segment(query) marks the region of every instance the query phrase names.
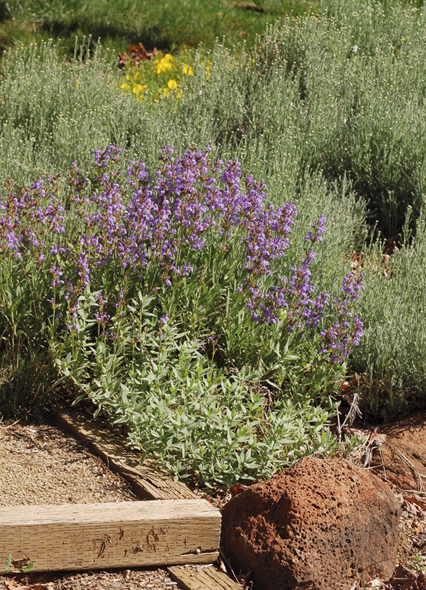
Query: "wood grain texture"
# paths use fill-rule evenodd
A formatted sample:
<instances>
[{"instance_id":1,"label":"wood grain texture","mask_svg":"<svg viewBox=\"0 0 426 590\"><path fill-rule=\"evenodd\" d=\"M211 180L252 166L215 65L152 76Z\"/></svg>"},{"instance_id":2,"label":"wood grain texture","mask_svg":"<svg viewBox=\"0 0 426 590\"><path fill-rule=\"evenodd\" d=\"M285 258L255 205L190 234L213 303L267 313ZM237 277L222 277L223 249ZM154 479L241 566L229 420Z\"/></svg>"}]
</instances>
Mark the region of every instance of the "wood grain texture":
<instances>
[{"instance_id":1,"label":"wood grain texture","mask_svg":"<svg viewBox=\"0 0 426 590\"><path fill-rule=\"evenodd\" d=\"M88 444L91 450L101 458L106 463L108 467L117 472L131 484L137 496L142 499L156 500L179 499L197 499L196 495L181 482L177 482L156 467L154 462L146 461L139 466L140 457L126 445L125 439L106 426L80 415L62 412L56 414L56 422L76 437Z\"/></svg>"},{"instance_id":2,"label":"wood grain texture","mask_svg":"<svg viewBox=\"0 0 426 590\"><path fill-rule=\"evenodd\" d=\"M202 568L199 572L192 568L187 568L180 566L174 566L167 568L171 576L184 590L242 590L242 586L233 581L227 574L214 567Z\"/></svg>"},{"instance_id":3,"label":"wood grain texture","mask_svg":"<svg viewBox=\"0 0 426 590\"><path fill-rule=\"evenodd\" d=\"M221 514L206 500L176 500L40 506L21 506L0 508L0 570L5 567L7 556L11 554L16 567L34 561L34 571L87 570L87 569L137 567L192 563L210 563L217 558L220 538Z\"/></svg>"}]
</instances>

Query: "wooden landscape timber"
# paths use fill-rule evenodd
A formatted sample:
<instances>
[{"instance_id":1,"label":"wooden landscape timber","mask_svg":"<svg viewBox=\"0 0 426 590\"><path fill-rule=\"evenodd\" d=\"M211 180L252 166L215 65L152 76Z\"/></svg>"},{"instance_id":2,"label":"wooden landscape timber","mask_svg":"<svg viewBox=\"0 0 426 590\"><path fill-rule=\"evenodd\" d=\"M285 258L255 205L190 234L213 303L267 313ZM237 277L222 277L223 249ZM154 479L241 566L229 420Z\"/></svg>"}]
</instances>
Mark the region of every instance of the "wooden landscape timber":
<instances>
[{"instance_id":1,"label":"wooden landscape timber","mask_svg":"<svg viewBox=\"0 0 426 590\"><path fill-rule=\"evenodd\" d=\"M111 427L106 426L80 415L62 412L56 414L56 420L60 426L72 433L75 437L87 443L90 449L103 460L110 469L117 472L131 484L137 496L142 499L156 500L187 499L197 499L196 495L181 482L177 482L156 467L152 461L145 461L143 465L139 465L140 456L129 448L126 444L124 437L114 433Z\"/></svg>"},{"instance_id":2,"label":"wooden landscape timber","mask_svg":"<svg viewBox=\"0 0 426 590\"><path fill-rule=\"evenodd\" d=\"M173 579L179 583L183 590L241 590L241 585L235 582L225 573L217 569L213 566L209 567L202 567L199 571L179 566L172 566L167 569Z\"/></svg>"},{"instance_id":3,"label":"wooden landscape timber","mask_svg":"<svg viewBox=\"0 0 426 590\"><path fill-rule=\"evenodd\" d=\"M67 430L77 438L86 443L92 452L100 457L108 466L130 482L137 496L142 499L163 500L181 500L186 502L199 498L182 483L174 481L166 474L157 468L152 461L139 465L139 456L127 446L124 438L107 427L81 415L62 412L56 414L56 420L60 426ZM211 567L203 569L199 571L176 566L169 568L170 575L185 590L241 590L241 586L235 582L225 573L214 566L213 562L217 558L218 541L217 546L207 560L208 553L183 555L179 564L211 563ZM221 513L210 505L212 514L217 514L219 532L221 524ZM172 563L159 560L156 565L168 565ZM119 567L127 567L122 561ZM153 505L152 501L144 504Z\"/></svg>"},{"instance_id":4,"label":"wooden landscape timber","mask_svg":"<svg viewBox=\"0 0 426 590\"><path fill-rule=\"evenodd\" d=\"M16 570L32 562L36 572L155 566L191 563L210 563L217 558L220 540L221 514L210 503L203 499L191 500L174 500L62 505L0 507L0 567L4 566L8 555L12 555L12 565Z\"/></svg>"}]
</instances>

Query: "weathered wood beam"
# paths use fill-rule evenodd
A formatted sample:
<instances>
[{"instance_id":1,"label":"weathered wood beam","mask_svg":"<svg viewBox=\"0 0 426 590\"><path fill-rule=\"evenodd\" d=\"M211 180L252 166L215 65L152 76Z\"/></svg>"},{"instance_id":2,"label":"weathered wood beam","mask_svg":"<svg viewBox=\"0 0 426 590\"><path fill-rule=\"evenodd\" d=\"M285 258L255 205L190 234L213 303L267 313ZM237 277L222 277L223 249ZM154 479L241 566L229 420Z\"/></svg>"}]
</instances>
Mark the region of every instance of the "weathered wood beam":
<instances>
[{"instance_id":1,"label":"weathered wood beam","mask_svg":"<svg viewBox=\"0 0 426 590\"><path fill-rule=\"evenodd\" d=\"M213 566L209 567L204 567L198 571L193 568L188 568L180 566L171 566L168 570L172 578L185 590L242 590L242 586L233 581L227 574L218 569Z\"/></svg>"},{"instance_id":2,"label":"weathered wood beam","mask_svg":"<svg viewBox=\"0 0 426 590\"><path fill-rule=\"evenodd\" d=\"M210 563L217 558L220 539L221 515L207 500L176 500L37 506L19 506L0 508L0 571L4 570L7 556L11 554L15 569L34 561L34 571L87 570L89 569L137 567L194 563Z\"/></svg>"},{"instance_id":3,"label":"weathered wood beam","mask_svg":"<svg viewBox=\"0 0 426 590\"><path fill-rule=\"evenodd\" d=\"M196 495L181 482L177 482L156 467L154 461L146 461L141 465L139 465L140 456L128 447L123 437L115 433L112 428L77 414L62 412L56 414L56 420L60 426L72 433L75 437L87 443L90 449L104 461L108 467L117 472L130 483L139 498L156 500L179 499L197 499Z\"/></svg>"}]
</instances>

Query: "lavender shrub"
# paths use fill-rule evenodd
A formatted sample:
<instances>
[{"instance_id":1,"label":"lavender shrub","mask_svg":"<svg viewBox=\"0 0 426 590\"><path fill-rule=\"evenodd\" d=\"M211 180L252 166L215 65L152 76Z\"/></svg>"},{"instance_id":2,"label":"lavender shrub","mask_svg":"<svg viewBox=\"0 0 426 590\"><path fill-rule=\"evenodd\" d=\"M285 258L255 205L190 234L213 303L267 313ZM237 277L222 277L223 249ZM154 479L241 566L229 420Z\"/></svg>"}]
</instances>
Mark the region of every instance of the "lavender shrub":
<instances>
[{"instance_id":1,"label":"lavender shrub","mask_svg":"<svg viewBox=\"0 0 426 590\"><path fill-rule=\"evenodd\" d=\"M129 425L133 441L180 477L229 484L241 478L251 480L269 475L282 465L321 447L325 453L334 447L326 427L331 405L329 397L344 371L346 357L362 335L362 321L350 311L362 288L362 276L350 271L342 281L342 298L331 300L328 293L317 290L313 278L316 243L321 243L327 220L321 215L306 236L305 258L285 276L277 276L277 264L285 256L297 213L293 202L276 207L266 201L265 185L251 177L242 180L239 162L209 161L209 150L188 149L182 157L175 157L169 145L162 151L160 167L151 178L143 162L130 161L125 177L118 172L121 149L113 145L95 152L94 177L84 178L74 163L66 209L58 198L58 177L40 180L16 194L11 185L0 205L0 244L3 262L11 259L16 272L20 265L32 265L34 278L43 277L34 307L42 317L50 353L60 372L116 420ZM31 283L27 281L28 298L32 299Z\"/></svg>"}]
</instances>

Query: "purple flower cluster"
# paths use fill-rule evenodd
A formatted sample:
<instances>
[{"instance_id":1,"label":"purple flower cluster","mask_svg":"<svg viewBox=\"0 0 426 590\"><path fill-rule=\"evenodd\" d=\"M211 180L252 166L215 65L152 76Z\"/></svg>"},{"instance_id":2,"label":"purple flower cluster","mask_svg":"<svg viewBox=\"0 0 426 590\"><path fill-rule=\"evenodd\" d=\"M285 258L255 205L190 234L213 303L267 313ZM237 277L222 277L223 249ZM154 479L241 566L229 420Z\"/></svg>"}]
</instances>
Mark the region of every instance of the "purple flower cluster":
<instances>
[{"instance_id":1,"label":"purple flower cluster","mask_svg":"<svg viewBox=\"0 0 426 590\"><path fill-rule=\"evenodd\" d=\"M46 181L40 179L32 185L29 190L21 189L20 194L16 194L10 181L6 182L7 194L6 198L0 201L0 248L3 253L12 253L16 258L21 258L30 251L36 263L42 264L46 259L45 246L45 235L64 233L64 210L57 195L57 177L51 177Z\"/></svg>"},{"instance_id":2,"label":"purple flower cluster","mask_svg":"<svg viewBox=\"0 0 426 590\"><path fill-rule=\"evenodd\" d=\"M358 345L363 334L363 324L361 320L358 316L354 317L350 311L351 303L360 298L360 293L364 288L362 281L364 277L364 273L357 274L354 270L346 276L342 282L342 289L344 296L342 300L334 300L333 302L338 310L341 318L340 320L327 329L322 331L320 335L324 337L324 344L319 351L328 356L331 362L341 362L348 354L352 346Z\"/></svg>"},{"instance_id":3,"label":"purple flower cluster","mask_svg":"<svg viewBox=\"0 0 426 590\"><path fill-rule=\"evenodd\" d=\"M316 289L311 278L312 274L310 268L315 258L315 252L311 249L306 249L306 256L299 267L295 266L292 275L288 281L286 277L282 277L279 286L274 285L264 292L257 286L249 286L250 297L247 307L252 311L252 320L268 324L277 323L282 320L286 320L287 328L291 333L295 328L302 332L308 327L317 328L324 313L324 308L330 305L330 295L325 291L314 296ZM350 272L342 282L343 300L336 299L332 301L343 320L320 332L324 339L324 343L319 350L332 362L343 362L349 353L351 346L358 345L362 334L362 323L359 317L352 318L350 310L351 304L354 300L359 298L360 291L364 288L362 282L364 274L358 275L354 272ZM316 223L312 223L312 228L304 238L313 244L322 241L322 235L325 231L326 219L322 214ZM244 294L244 286L240 286L240 292Z\"/></svg>"},{"instance_id":4,"label":"purple flower cluster","mask_svg":"<svg viewBox=\"0 0 426 590\"><path fill-rule=\"evenodd\" d=\"M221 160L209 161L209 150L188 149L182 157L175 157L169 145L162 151L160 167L151 179L143 162L131 161L124 176L118 171L121 149L113 145L95 152L95 176L90 182L82 176L74 162L71 177L70 212L65 213L57 194L56 179L40 180L17 196L9 184L6 199L0 201L0 248L18 257L31 256L50 273L53 296L50 300L55 310L60 299L66 303L70 330L78 330L78 301L85 288L97 289L109 272L116 280L132 278L151 290L169 286L185 277L190 277L206 249L237 260L235 267L240 281L239 291L254 321L269 324L285 321L288 330L317 328L330 299L327 293L317 293L312 280L311 267L316 253L309 247L300 266L293 267L292 275L267 288L274 278L273 267L289 247L289 237L297 215L294 202L277 207L266 201L265 184L250 176L243 180L238 159L224 164ZM362 287L362 278L351 273L343 280L344 299L334 302L342 320L321 333L324 339L323 352L334 360L344 358L351 344L358 344L363 325L358 318L353 319L348 309ZM94 317L104 334L112 313L123 313L124 295L122 291L115 303L98 294L98 309ZM322 241L326 220L322 214L305 238L312 245ZM164 328L170 319L164 314L159 323ZM64 215L67 215L67 234L64 227ZM156 278L149 284L148 275Z\"/></svg>"},{"instance_id":5,"label":"purple flower cluster","mask_svg":"<svg viewBox=\"0 0 426 590\"><path fill-rule=\"evenodd\" d=\"M77 212L84 218L86 231L80 238L80 256L77 262L78 284L87 285L90 279L90 267L102 264L115 257L120 259L121 266L134 272L147 267L152 262L158 263L162 270L161 276L165 285L170 287L173 276L189 276L193 270L192 263L181 259L183 250L197 251L212 243L218 243L222 252L228 251L233 238L239 232L246 249L245 270L254 276L269 274L271 262L281 257L288 246L288 238L296 213L294 203L275 208L271 204L265 205L265 185L248 176L243 191L239 161L232 161L225 165L218 159L212 165L208 161L208 151L189 150L180 158L172 158L173 150L168 146L162 152L162 165L157 171L154 179L149 178L144 162L131 161L127 173L126 187L120 185L117 174L109 171L108 162L117 160L120 151L114 145L104 152L96 151L95 166L103 169L103 173L95 178L91 195L85 195L87 184L74 165L73 183L75 190L71 198L78 206ZM125 196L129 196L128 205L124 206Z\"/></svg>"}]
</instances>

